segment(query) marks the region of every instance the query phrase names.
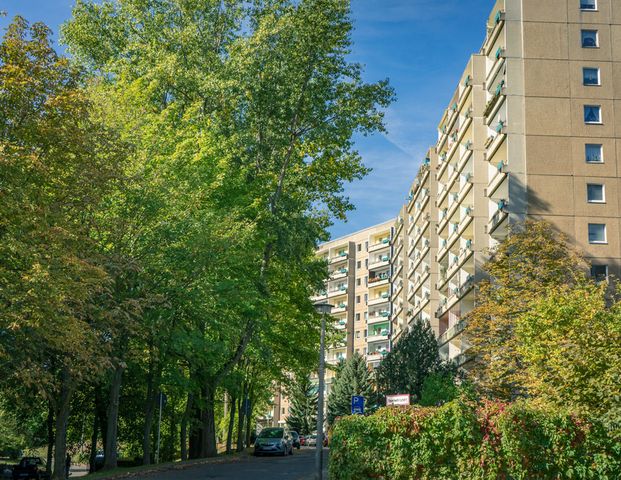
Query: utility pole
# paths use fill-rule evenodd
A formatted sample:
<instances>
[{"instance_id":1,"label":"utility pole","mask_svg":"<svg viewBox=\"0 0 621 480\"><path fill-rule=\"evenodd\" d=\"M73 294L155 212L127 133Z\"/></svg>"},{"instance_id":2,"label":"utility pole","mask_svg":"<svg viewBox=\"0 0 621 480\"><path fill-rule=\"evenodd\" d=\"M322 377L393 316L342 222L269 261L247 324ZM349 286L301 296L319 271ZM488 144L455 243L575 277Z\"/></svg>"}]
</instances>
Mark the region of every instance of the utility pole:
<instances>
[{"instance_id":1,"label":"utility pole","mask_svg":"<svg viewBox=\"0 0 621 480\"><path fill-rule=\"evenodd\" d=\"M324 396L325 382L324 378L325 372L325 342L326 316L330 314L333 306L329 304L316 304L315 308L321 315L321 324L320 347L318 375L318 406L317 427L316 450L316 456L315 461L316 471L315 480L323 480L323 465L324 411Z\"/></svg>"}]
</instances>

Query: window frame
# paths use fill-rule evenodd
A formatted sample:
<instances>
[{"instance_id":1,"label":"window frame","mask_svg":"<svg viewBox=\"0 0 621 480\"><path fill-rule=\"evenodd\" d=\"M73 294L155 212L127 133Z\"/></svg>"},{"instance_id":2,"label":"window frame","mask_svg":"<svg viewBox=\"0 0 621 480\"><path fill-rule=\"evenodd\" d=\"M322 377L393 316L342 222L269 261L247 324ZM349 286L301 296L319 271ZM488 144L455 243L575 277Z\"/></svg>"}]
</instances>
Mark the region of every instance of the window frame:
<instances>
[{"instance_id":1,"label":"window frame","mask_svg":"<svg viewBox=\"0 0 621 480\"><path fill-rule=\"evenodd\" d=\"M587 143L585 145L585 162L589 164L603 164L604 162L604 153L603 144ZM599 158L601 158L597 161L589 160L588 149L590 147L597 147L595 146L599 147Z\"/></svg>"},{"instance_id":2,"label":"window frame","mask_svg":"<svg viewBox=\"0 0 621 480\"><path fill-rule=\"evenodd\" d=\"M593 8L586 7L586 9L583 5L583 1L586 1L584 0L579 0L580 2L580 11L587 12L593 12L598 11L598 0L593 0L594 6Z\"/></svg>"},{"instance_id":3,"label":"window frame","mask_svg":"<svg viewBox=\"0 0 621 480\"><path fill-rule=\"evenodd\" d=\"M598 223L589 223L588 226L588 243L591 244L598 244L600 245L607 244L607 228L606 224ZM596 227L594 226L599 226L603 227L603 235L604 239L602 240L591 240L591 227Z\"/></svg>"},{"instance_id":4,"label":"window frame","mask_svg":"<svg viewBox=\"0 0 621 480\"><path fill-rule=\"evenodd\" d=\"M587 125L603 125L602 112L602 106L600 105L586 104L583 107L583 116L584 124ZM596 121L588 121L586 117L587 117L587 110L588 108L593 109L597 109L598 115L598 120Z\"/></svg>"},{"instance_id":5,"label":"window frame","mask_svg":"<svg viewBox=\"0 0 621 480\"><path fill-rule=\"evenodd\" d=\"M598 204L605 204L606 202L605 184L595 183L587 183L587 203ZM601 187L601 194L602 199L600 200L594 200L589 197L589 187Z\"/></svg>"},{"instance_id":6,"label":"window frame","mask_svg":"<svg viewBox=\"0 0 621 480\"><path fill-rule=\"evenodd\" d=\"M609 266L608 264L604 265L599 264L592 264L590 269L591 277L597 282L604 281L608 281L609 275ZM593 269L597 267L602 267L605 269L605 273L602 279L602 276L598 276L594 271L595 270Z\"/></svg>"},{"instance_id":7,"label":"window frame","mask_svg":"<svg viewBox=\"0 0 621 480\"><path fill-rule=\"evenodd\" d=\"M598 48L600 47L599 40L599 30L595 29L581 29L581 47L584 48ZM588 33L594 33L595 35L595 45L585 45L585 34L587 34Z\"/></svg>"},{"instance_id":8,"label":"window frame","mask_svg":"<svg viewBox=\"0 0 621 480\"><path fill-rule=\"evenodd\" d=\"M588 86L586 87L595 86L601 86L601 69L598 67L584 67L582 68L583 72L583 86ZM587 83L586 80L585 74L587 70L596 71L597 73L597 83Z\"/></svg>"}]
</instances>

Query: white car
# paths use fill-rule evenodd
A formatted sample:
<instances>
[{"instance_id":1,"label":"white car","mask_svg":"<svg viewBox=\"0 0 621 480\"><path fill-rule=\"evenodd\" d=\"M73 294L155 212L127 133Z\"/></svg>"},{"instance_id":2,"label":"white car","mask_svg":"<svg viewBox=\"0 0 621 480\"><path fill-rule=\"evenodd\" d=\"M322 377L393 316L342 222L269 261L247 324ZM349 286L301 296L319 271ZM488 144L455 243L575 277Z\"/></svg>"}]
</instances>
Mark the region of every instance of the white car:
<instances>
[{"instance_id":1,"label":"white car","mask_svg":"<svg viewBox=\"0 0 621 480\"><path fill-rule=\"evenodd\" d=\"M316 446L317 444L317 436L315 435L310 435L306 437L306 441L305 445L308 446Z\"/></svg>"}]
</instances>

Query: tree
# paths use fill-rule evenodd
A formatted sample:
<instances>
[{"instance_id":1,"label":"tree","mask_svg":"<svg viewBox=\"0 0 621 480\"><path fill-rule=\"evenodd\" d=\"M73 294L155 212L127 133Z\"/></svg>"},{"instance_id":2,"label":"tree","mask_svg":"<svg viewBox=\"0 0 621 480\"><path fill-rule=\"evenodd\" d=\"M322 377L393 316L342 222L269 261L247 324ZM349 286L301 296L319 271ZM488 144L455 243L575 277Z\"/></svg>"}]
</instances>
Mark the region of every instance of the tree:
<instances>
[{"instance_id":1,"label":"tree","mask_svg":"<svg viewBox=\"0 0 621 480\"><path fill-rule=\"evenodd\" d=\"M561 285L551 289L530 305L528 310L517 316L515 328L516 350L527 372L525 386L532 397L560 408L570 407L571 411L601 418L611 431L615 431L618 439L621 434L621 336L621 303L616 298L610 306L609 286L605 283L599 285L591 284L576 286Z\"/></svg>"},{"instance_id":2,"label":"tree","mask_svg":"<svg viewBox=\"0 0 621 480\"><path fill-rule=\"evenodd\" d=\"M116 180L115 172L125 157L125 151L115 134L93 118L91 104L80 86L83 76L67 59L57 55L51 46L49 29L41 23L30 25L22 18L16 17L8 28L0 48L0 176L4 194L0 196L0 379L3 388L12 389L16 395L37 390L50 404L48 421L54 442L54 480L63 478L67 431L72 396L88 379L101 374L108 362L107 347L101 336L109 318L97 302L97 296L106 295L110 287L105 264L92 239L105 198Z\"/></svg>"},{"instance_id":3,"label":"tree","mask_svg":"<svg viewBox=\"0 0 621 480\"><path fill-rule=\"evenodd\" d=\"M292 385L289 392L289 397L291 404L291 410L287 419L288 427L302 435L309 435L316 430L318 399L318 391L316 386L312 382L310 376L300 376Z\"/></svg>"},{"instance_id":4,"label":"tree","mask_svg":"<svg viewBox=\"0 0 621 480\"><path fill-rule=\"evenodd\" d=\"M383 395L398 394L410 394L415 401L420 401L425 380L433 373L443 373L448 377L455 376L455 371L448 366L443 366L439 354L436 337L429 323L422 320L417 320L410 327L409 331L405 333L383 360L376 370L376 378L379 392Z\"/></svg>"},{"instance_id":5,"label":"tree","mask_svg":"<svg viewBox=\"0 0 621 480\"><path fill-rule=\"evenodd\" d=\"M135 146L135 156L149 187L143 191L151 200L137 214L157 219L143 227L144 246L156 247L153 255L143 250L156 267L154 275L170 306L162 317L178 324L171 354L188 366L188 411L201 426L190 434L190 454L194 457L215 455L215 398L227 376L236 368L250 344L297 331L318 339L319 323L308 298L325 277L325 266L312 257L318 241L326 238L330 217L343 218L352 205L341 195L343 183L362 177L367 171L353 145L352 136L383 130L382 110L394 96L386 81L364 84L360 65L347 62L352 30L349 1L325 0L240 2L233 0L146 1L124 0L115 2L77 2L73 18L62 30L70 51L94 78L93 95L108 105L109 119ZM285 318L282 310L296 314Z\"/></svg>"},{"instance_id":6,"label":"tree","mask_svg":"<svg viewBox=\"0 0 621 480\"><path fill-rule=\"evenodd\" d=\"M375 391L371 373L367 365L364 357L355 352L352 357L348 359L339 367L332 383L328 397L327 408L327 419L329 424L333 424L337 417L343 416L351 414L351 400L353 396L362 396L366 398L365 409L368 411L372 410L375 404Z\"/></svg>"},{"instance_id":7,"label":"tree","mask_svg":"<svg viewBox=\"0 0 621 480\"><path fill-rule=\"evenodd\" d=\"M491 257L484 268L490 278L477 285L477 305L467 316L467 337L472 346L470 352L474 359L470 373L472 381L483 394L507 400L528 395L527 369L522 356L518 350L519 343L515 333L517 318L532 307L533 303L545 297L549 291L561 287L574 288L588 283L586 261L546 222L527 221L518 228L512 230L506 240L491 252Z\"/></svg>"}]
</instances>

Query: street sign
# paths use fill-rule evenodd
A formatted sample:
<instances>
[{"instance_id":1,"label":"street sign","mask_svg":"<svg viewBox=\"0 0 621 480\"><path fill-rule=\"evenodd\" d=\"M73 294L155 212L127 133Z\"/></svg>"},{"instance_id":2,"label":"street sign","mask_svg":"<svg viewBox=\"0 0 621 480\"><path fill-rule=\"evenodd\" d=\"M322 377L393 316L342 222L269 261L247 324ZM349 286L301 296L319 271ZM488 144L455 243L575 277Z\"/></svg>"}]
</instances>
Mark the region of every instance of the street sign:
<instances>
[{"instance_id":1,"label":"street sign","mask_svg":"<svg viewBox=\"0 0 621 480\"><path fill-rule=\"evenodd\" d=\"M406 406L410 405L411 401L411 396L408 394L403 394L399 395L386 395L386 406Z\"/></svg>"},{"instance_id":2,"label":"street sign","mask_svg":"<svg viewBox=\"0 0 621 480\"><path fill-rule=\"evenodd\" d=\"M354 415L358 414L359 415L363 415L364 413L365 399L363 396L352 396L351 409L351 414Z\"/></svg>"}]
</instances>

